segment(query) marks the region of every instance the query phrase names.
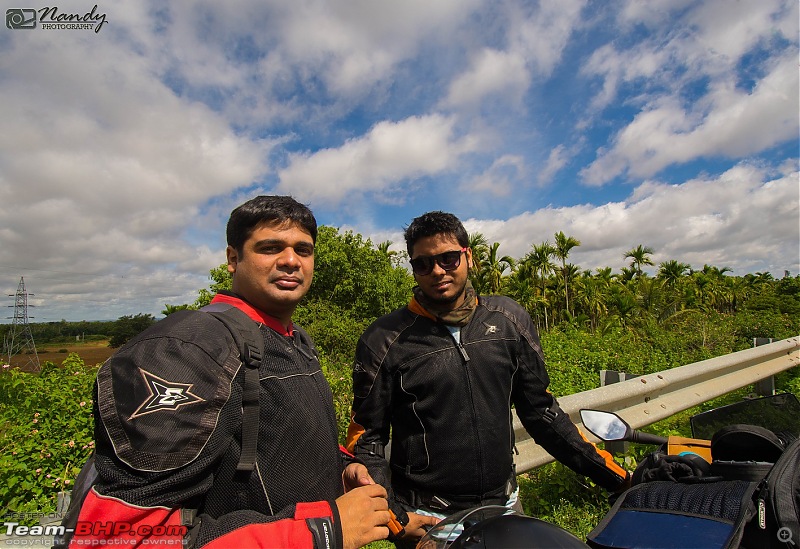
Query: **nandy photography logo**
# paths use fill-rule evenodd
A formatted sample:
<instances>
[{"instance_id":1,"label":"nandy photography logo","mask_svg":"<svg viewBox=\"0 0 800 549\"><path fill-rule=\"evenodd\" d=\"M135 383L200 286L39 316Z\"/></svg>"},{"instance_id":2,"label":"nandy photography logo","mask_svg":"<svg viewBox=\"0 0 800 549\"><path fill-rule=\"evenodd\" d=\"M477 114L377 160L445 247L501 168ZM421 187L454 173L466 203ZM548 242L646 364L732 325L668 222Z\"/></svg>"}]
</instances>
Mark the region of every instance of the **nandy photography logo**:
<instances>
[{"instance_id":1,"label":"nandy photography logo","mask_svg":"<svg viewBox=\"0 0 800 549\"><path fill-rule=\"evenodd\" d=\"M61 12L58 7L46 7L38 9L22 8L11 8L6 10L6 27L14 30L23 29L33 29L40 28L46 30L93 30L96 34L106 23L106 14L97 12L98 7L96 4L89 12L81 13Z\"/></svg>"}]
</instances>

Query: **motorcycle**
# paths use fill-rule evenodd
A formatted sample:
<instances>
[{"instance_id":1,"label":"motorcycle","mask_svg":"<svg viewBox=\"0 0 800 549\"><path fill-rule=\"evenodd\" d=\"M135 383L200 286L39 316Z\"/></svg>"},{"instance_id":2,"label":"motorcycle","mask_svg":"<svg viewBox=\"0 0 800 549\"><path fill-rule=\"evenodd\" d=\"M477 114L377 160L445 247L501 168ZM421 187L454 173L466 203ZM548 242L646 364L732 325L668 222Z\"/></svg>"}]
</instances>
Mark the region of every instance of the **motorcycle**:
<instances>
[{"instance_id":1,"label":"motorcycle","mask_svg":"<svg viewBox=\"0 0 800 549\"><path fill-rule=\"evenodd\" d=\"M588 537L589 546L600 548L681 548L692 547L719 548L794 547L800 521L800 403L792 393L745 400L691 417L692 438L658 436L632 429L618 414L596 410L581 410L580 415L585 428L601 440L655 444L660 447L640 461L632 477L632 487L617 499L610 510Z\"/></svg>"},{"instance_id":2,"label":"motorcycle","mask_svg":"<svg viewBox=\"0 0 800 549\"><path fill-rule=\"evenodd\" d=\"M748 462L743 466L736 460L714 459L711 446L722 452L723 457L739 457L741 441L727 447L714 435L721 432L741 433L731 428L745 424L756 427L757 436L745 437L744 442L753 451L764 451L759 429L767 429L776 434L781 450L800 437L800 403L794 395L783 394L740 402L698 414L691 418L692 437L665 437L633 429L617 413L595 410L580 410L583 426L601 440L657 445L659 449L645 457L634 472L631 488L619 497L609 513L589 536L588 545L564 529L536 518L523 515L502 506L485 506L468 509L451 515L429 530L418 543L417 549L477 549L541 547L554 548L649 547L685 548L690 547L735 547L740 544L743 525L720 517L703 518L688 510L670 509L663 513L659 506L666 507L664 499L677 498L677 507L698 496L695 492L712 493L728 486L726 482L743 482L753 494L757 482L725 480L737 472L737 466L748 474L764 478L774 462ZM652 499L649 512L637 509L620 523L620 508L629 492ZM735 498L724 498L716 503L727 506L728 514L739 512ZM757 543L746 547L782 546L764 543L764 536L744 537ZM793 532L786 528L780 543L788 539L787 547L794 546ZM746 494L737 501L742 504L750 495ZM607 526L615 521L613 533ZM670 520L676 520L682 524L669 524ZM657 518L666 514L667 521Z\"/></svg>"}]
</instances>

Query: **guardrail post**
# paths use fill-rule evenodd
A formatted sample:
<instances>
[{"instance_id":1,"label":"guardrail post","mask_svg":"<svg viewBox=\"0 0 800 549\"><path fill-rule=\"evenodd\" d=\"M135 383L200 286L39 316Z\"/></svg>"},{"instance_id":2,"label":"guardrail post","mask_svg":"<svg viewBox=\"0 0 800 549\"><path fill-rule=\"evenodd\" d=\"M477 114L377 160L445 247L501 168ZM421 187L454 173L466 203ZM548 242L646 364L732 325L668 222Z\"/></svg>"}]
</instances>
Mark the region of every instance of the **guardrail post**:
<instances>
[{"instance_id":1,"label":"guardrail post","mask_svg":"<svg viewBox=\"0 0 800 549\"><path fill-rule=\"evenodd\" d=\"M753 386L754 392L760 396L771 396L775 394L775 382L774 375L756 382ZM753 338L753 347L756 347L769 344L773 342L773 338Z\"/></svg>"},{"instance_id":2,"label":"guardrail post","mask_svg":"<svg viewBox=\"0 0 800 549\"><path fill-rule=\"evenodd\" d=\"M638 377L638 376L622 372L611 370L600 370L600 387L609 385ZM629 446L629 442L619 441L608 441L604 443L605 449L611 453L616 455L626 453Z\"/></svg>"}]
</instances>

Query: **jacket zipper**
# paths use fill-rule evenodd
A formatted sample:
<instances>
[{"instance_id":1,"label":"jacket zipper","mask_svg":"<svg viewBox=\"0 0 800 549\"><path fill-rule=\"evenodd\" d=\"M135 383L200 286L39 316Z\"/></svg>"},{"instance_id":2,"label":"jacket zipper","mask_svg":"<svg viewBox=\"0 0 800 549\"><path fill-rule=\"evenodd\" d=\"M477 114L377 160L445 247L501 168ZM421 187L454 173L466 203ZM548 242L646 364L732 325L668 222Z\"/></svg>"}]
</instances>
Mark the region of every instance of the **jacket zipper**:
<instances>
[{"instance_id":1,"label":"jacket zipper","mask_svg":"<svg viewBox=\"0 0 800 549\"><path fill-rule=\"evenodd\" d=\"M481 496L485 491L483 481L483 476L481 472L483 469L483 460L477 425L477 415L475 411L472 387L468 369L470 358L466 350L461 342L461 337L463 337L463 330L458 341L454 341L458 350L461 355L464 367L464 371L470 398L473 429L477 450L477 457L478 471L480 482L480 490Z\"/></svg>"}]
</instances>

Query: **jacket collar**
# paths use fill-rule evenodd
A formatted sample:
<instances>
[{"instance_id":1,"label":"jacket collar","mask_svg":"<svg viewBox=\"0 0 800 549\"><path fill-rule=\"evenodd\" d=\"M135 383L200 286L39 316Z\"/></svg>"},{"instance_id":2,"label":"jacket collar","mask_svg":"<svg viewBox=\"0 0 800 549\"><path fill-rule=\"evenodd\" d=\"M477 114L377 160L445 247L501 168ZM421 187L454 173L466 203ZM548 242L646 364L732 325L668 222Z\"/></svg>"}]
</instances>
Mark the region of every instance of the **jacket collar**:
<instances>
[{"instance_id":1,"label":"jacket collar","mask_svg":"<svg viewBox=\"0 0 800 549\"><path fill-rule=\"evenodd\" d=\"M288 328L284 327L278 319L254 307L237 295L232 292L226 291L221 291L212 299L211 303L224 303L232 305L245 313L256 322L262 323L278 333L285 336L292 336L294 332L293 324L291 322Z\"/></svg>"}]
</instances>

